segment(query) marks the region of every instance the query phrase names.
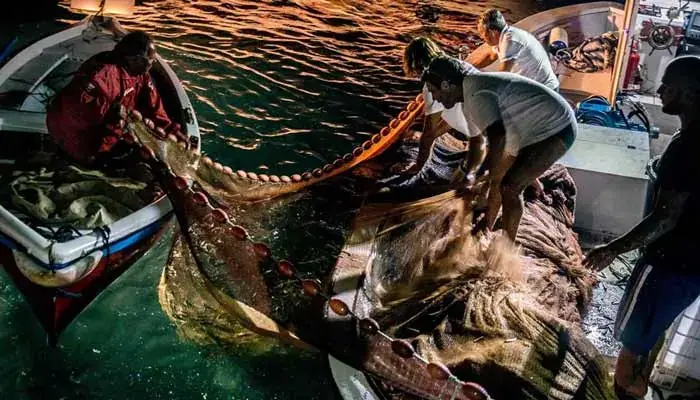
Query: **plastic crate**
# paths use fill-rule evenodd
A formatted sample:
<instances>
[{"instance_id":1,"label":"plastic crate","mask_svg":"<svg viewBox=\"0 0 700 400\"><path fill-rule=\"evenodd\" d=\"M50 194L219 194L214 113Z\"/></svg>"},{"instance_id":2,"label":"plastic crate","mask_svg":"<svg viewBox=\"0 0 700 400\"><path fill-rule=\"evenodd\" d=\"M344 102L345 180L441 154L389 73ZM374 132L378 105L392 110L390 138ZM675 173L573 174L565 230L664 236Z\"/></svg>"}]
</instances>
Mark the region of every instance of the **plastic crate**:
<instances>
[{"instance_id":1,"label":"plastic crate","mask_svg":"<svg viewBox=\"0 0 700 400\"><path fill-rule=\"evenodd\" d=\"M657 385L670 389L675 388L678 378L689 379L700 381L700 297L676 319L668 331L665 343L659 354L652 379Z\"/></svg>"}]
</instances>

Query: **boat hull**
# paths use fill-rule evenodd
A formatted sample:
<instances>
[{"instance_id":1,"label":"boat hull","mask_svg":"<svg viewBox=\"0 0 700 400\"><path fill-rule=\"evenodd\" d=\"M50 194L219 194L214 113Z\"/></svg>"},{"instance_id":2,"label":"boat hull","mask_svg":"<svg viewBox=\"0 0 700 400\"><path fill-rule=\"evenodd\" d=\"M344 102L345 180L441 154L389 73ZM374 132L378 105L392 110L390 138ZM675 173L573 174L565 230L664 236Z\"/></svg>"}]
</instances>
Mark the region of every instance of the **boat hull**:
<instances>
[{"instance_id":1,"label":"boat hull","mask_svg":"<svg viewBox=\"0 0 700 400\"><path fill-rule=\"evenodd\" d=\"M31 307L46 332L49 345L55 346L60 335L66 328L97 296L150 250L173 222L173 216L169 216L124 239L123 248L113 253L103 256L95 267L79 280L64 287L47 287L36 284L25 275L20 268L13 253L13 248L6 241L0 245L0 263Z\"/></svg>"}]
</instances>

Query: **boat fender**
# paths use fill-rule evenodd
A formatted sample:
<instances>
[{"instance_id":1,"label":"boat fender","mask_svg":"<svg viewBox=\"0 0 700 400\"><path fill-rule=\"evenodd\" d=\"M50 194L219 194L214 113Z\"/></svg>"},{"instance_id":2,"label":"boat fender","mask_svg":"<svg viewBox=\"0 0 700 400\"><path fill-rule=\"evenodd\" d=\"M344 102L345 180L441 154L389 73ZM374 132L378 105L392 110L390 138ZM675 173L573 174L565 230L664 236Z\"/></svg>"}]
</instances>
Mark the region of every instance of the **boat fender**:
<instances>
[{"instance_id":1,"label":"boat fender","mask_svg":"<svg viewBox=\"0 0 700 400\"><path fill-rule=\"evenodd\" d=\"M571 58L570 53L568 46L568 33L564 28L560 27L555 27L550 31L548 43L548 49L550 53L556 58L560 60L567 59Z\"/></svg>"},{"instance_id":2,"label":"boat fender","mask_svg":"<svg viewBox=\"0 0 700 400\"><path fill-rule=\"evenodd\" d=\"M54 270L38 264L35 260L23 252L18 250L13 250L13 257L18 268L25 277L36 284L45 287L51 287L55 288L67 286L78 281L92 272L102 259L102 251L98 250L63 268Z\"/></svg>"}]
</instances>

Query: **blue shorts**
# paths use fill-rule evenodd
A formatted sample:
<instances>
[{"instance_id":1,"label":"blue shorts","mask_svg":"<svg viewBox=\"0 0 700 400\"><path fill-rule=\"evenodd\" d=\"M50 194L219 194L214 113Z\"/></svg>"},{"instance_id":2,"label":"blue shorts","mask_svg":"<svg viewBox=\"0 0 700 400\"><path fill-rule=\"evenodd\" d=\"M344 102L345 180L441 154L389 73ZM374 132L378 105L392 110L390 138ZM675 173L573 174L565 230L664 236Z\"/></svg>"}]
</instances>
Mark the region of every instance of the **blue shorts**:
<instances>
[{"instance_id":1,"label":"blue shorts","mask_svg":"<svg viewBox=\"0 0 700 400\"><path fill-rule=\"evenodd\" d=\"M618 310L615 326L615 336L628 349L638 355L648 354L653 348L664 333L678 316L700 296L700 271L691 271L678 268L659 266L653 266L639 261L634 268Z\"/></svg>"}]
</instances>

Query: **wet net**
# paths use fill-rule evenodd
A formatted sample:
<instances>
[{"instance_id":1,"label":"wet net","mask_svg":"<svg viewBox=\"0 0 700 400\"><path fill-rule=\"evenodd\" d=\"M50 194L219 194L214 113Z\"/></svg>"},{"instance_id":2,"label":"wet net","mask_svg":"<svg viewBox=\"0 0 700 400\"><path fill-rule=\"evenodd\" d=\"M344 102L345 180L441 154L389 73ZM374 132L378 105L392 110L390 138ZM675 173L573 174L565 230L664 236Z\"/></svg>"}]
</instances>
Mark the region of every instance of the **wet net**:
<instances>
[{"instance_id":1,"label":"wet net","mask_svg":"<svg viewBox=\"0 0 700 400\"><path fill-rule=\"evenodd\" d=\"M613 399L605 362L577 327L590 296L595 277L581 266L581 251L572 229L575 198L574 182L563 167L555 166L542 177L545 197L529 196L516 247L490 236L476 238L471 235L473 209L484 201L484 182L459 193L452 191L410 202L386 201L376 203L367 195L376 189L376 181L392 160L385 154L381 164L340 174L319 184L253 202L243 197L229 182L222 168L191 167L201 161L181 146L170 145L167 164L155 163L156 171L175 208L181 229L162 277L159 297L165 313L175 322L184 337L202 342L266 346L260 335L324 351L373 377L379 391L391 398L486 398L478 387L464 382L478 382L496 398ZM196 170L193 184L173 171ZM144 156L154 157L152 150Z\"/></svg>"}]
</instances>

